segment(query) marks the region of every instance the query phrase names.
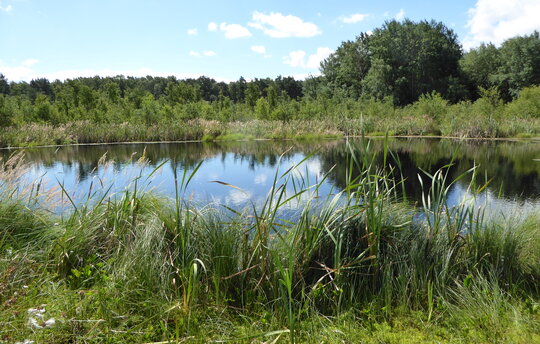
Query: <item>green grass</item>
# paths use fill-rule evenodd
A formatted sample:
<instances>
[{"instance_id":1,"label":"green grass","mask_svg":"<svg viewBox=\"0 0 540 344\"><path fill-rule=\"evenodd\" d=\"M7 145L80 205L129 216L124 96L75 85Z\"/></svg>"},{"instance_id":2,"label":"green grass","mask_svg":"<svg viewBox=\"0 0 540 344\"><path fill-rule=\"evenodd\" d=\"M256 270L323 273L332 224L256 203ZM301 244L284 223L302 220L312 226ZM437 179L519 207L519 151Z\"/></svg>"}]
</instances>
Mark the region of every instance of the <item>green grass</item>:
<instances>
[{"instance_id":1,"label":"green grass","mask_svg":"<svg viewBox=\"0 0 540 344\"><path fill-rule=\"evenodd\" d=\"M199 342L204 341L256 342L463 343L532 343L540 341L540 214L536 212L518 217L486 216L482 210L464 204L450 209L446 205L449 182L445 167L435 174L422 176L426 198L418 209L398 195L401 188L398 168L375 169L371 143L365 142L359 147L352 147L346 186L340 196L323 199L309 197L303 207L297 207L301 197L318 194L319 184L311 185L294 171L301 163L282 174L276 173L265 203L244 210L193 204L183 195L195 172L175 171L176 196L172 201L144 191L145 175L133 180L133 187L114 197L93 195L88 201L60 214L54 212L55 206L42 198L41 191L23 186L18 178L25 167L20 158L4 164L0 178L0 225L3 229L0 247L0 340L11 342L29 340L51 343ZM294 221L281 218L281 210L288 207L298 211ZM31 317L40 325L54 317L56 325L37 329L28 325ZM43 320L31 315L29 309L43 307ZM385 145L383 159L399 167ZM412 216L419 211L427 215L423 219ZM473 182L471 192L482 188ZM286 184L295 190L287 192ZM66 189L59 196L67 197Z\"/></svg>"}]
</instances>

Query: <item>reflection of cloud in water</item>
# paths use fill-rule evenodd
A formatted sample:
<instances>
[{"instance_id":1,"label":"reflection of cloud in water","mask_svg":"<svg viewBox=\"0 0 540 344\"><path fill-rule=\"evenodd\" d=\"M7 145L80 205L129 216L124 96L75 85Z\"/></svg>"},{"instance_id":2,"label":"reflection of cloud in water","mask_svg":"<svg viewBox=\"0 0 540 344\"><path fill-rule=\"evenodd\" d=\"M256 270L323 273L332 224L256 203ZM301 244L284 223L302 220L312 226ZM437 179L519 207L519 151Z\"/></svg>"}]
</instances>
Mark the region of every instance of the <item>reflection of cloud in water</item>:
<instances>
[{"instance_id":1,"label":"reflection of cloud in water","mask_svg":"<svg viewBox=\"0 0 540 344\"><path fill-rule=\"evenodd\" d=\"M300 160L296 161L291 161L284 165L279 171L284 172L290 168L296 166L289 173L295 178L301 180L309 181L309 184L314 184L315 179L319 179L324 173L321 161L317 158L313 157L300 164L298 164Z\"/></svg>"},{"instance_id":2,"label":"reflection of cloud in water","mask_svg":"<svg viewBox=\"0 0 540 344\"><path fill-rule=\"evenodd\" d=\"M253 194L249 191L242 191L234 189L230 190L228 194L225 198L225 203L227 204L231 204L239 205L244 203L248 201L252 198Z\"/></svg>"},{"instance_id":3,"label":"reflection of cloud in water","mask_svg":"<svg viewBox=\"0 0 540 344\"><path fill-rule=\"evenodd\" d=\"M319 159L314 159L306 162L306 165L309 172L314 175L318 177L320 177L322 174L322 165Z\"/></svg>"},{"instance_id":4,"label":"reflection of cloud in water","mask_svg":"<svg viewBox=\"0 0 540 344\"><path fill-rule=\"evenodd\" d=\"M58 181L63 184L76 203L85 202L91 183L93 192L101 187L105 190L112 185L110 193L121 193L126 187L131 190L134 186L134 178L141 176L137 182L138 191L151 190L175 198L174 171L177 171L179 185L185 169L188 177L200 161L204 162L191 181L185 196L192 197L203 205L211 200L241 208L251 201L256 205L263 204L279 167L278 178L290 168L304 159L308 152L317 152L276 183L278 187L288 178L287 195L292 197L294 187L299 190L322 180L332 166L337 166L322 183L317 202L323 201L328 193L340 191L345 183L346 158L348 150L342 143L324 146L309 144L299 144L278 163L279 155L290 147L290 142L266 142L210 144L164 144L148 145L146 155L151 161L150 165L138 163L135 153L144 151L143 145L79 146L49 149L36 149L25 152L31 167L23 178L30 182L40 179L43 191L58 185ZM416 140L391 140L391 148L400 158L410 198L421 205L421 190L415 181L419 166L431 173L449 161L448 152L458 148L462 152L454 168L450 170L449 179L476 165L480 165L479 176L484 174L493 181L482 194L475 196L467 191L469 175L451 187L448 200L450 206L464 203L485 209L486 213L510 212L519 207L540 209L539 192L539 164L531 160L538 158L538 143L481 142L464 143L447 140ZM222 185L209 182L213 180L224 181L248 190L249 195ZM307 191L299 200L291 201L290 206L297 206L311 197ZM103 164L101 157L105 152L115 163ZM167 161L148 181L146 177L163 161ZM381 151L382 141L374 140L374 151Z\"/></svg>"},{"instance_id":5,"label":"reflection of cloud in water","mask_svg":"<svg viewBox=\"0 0 540 344\"><path fill-rule=\"evenodd\" d=\"M254 183L258 185L266 185L267 179L268 181L268 176L265 174L257 174L254 179Z\"/></svg>"},{"instance_id":6,"label":"reflection of cloud in water","mask_svg":"<svg viewBox=\"0 0 540 344\"><path fill-rule=\"evenodd\" d=\"M469 189L468 184L458 182L450 189L447 199L447 203L450 207L454 206L463 205L469 208L473 206L479 210L484 212L485 216L492 217L502 216L507 217L516 216L525 217L535 211L540 207L540 200L511 199L502 197L498 197L498 194L487 188L483 190L480 194L476 195Z\"/></svg>"}]
</instances>

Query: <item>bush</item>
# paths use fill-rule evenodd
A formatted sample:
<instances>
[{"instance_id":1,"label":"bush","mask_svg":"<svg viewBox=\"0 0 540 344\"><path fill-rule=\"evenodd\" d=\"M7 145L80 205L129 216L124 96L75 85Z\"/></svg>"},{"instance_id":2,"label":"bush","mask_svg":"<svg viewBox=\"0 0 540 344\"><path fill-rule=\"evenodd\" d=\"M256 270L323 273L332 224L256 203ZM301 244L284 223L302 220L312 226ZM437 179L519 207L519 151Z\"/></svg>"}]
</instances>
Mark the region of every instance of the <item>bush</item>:
<instances>
[{"instance_id":1,"label":"bush","mask_svg":"<svg viewBox=\"0 0 540 344\"><path fill-rule=\"evenodd\" d=\"M540 86L533 86L525 88L519 93L519 97L515 100L507 105L507 109L506 112L508 115L523 118L540 118Z\"/></svg>"},{"instance_id":2,"label":"bush","mask_svg":"<svg viewBox=\"0 0 540 344\"><path fill-rule=\"evenodd\" d=\"M440 94L436 92L431 93L422 95L417 102L416 102L410 107L413 113L418 116L428 116L432 119L439 121L441 121L448 111L448 103Z\"/></svg>"}]
</instances>

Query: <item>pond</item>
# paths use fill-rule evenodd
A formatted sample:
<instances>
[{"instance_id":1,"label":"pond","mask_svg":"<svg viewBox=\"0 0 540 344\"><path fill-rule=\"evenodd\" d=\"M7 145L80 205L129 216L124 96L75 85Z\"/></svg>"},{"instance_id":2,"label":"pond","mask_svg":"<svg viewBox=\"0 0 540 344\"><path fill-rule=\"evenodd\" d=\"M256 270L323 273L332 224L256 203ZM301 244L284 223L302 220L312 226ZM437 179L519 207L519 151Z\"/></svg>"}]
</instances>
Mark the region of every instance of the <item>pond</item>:
<instances>
[{"instance_id":1,"label":"pond","mask_svg":"<svg viewBox=\"0 0 540 344\"><path fill-rule=\"evenodd\" d=\"M321 140L308 142L278 141L163 143L100 145L84 145L26 149L24 153L28 167L23 178L28 182L40 180L46 189L57 189L61 183L76 203L86 200L89 190L110 190L111 194L133 186L135 177L141 176L137 182L139 189L149 190L166 196L175 197L175 173L180 183L185 170L189 174L200 164L184 195L201 204L213 202L239 208L251 203L257 204L263 201L272 185L278 166L281 173L308 157L294 172L298 180L310 185L321 182L316 194L323 197L340 191L346 183L346 172L350 158L350 148L345 140ZM420 175L427 184L426 172L431 173L453 161L453 165L448 169L449 179L453 180L476 165L478 184L489 182L487 187L478 199L493 208L507 208L514 205L536 208L540 203L540 141L505 141L430 139L395 139L388 140L389 148L395 157L389 156L388 161L394 166L398 165L393 158L399 159L400 172L405 178L405 188L408 199L420 202L422 197L422 188L419 181ZM455 204L467 196L472 173L450 187L448 201ZM370 154L376 153L375 162L382 167L384 140L375 139L370 142ZM5 161L15 150L1 150L0 155ZM349 143L361 146L360 139L349 139ZM295 185L289 183L287 187L292 194ZM139 162L144 155L145 163Z\"/></svg>"}]
</instances>

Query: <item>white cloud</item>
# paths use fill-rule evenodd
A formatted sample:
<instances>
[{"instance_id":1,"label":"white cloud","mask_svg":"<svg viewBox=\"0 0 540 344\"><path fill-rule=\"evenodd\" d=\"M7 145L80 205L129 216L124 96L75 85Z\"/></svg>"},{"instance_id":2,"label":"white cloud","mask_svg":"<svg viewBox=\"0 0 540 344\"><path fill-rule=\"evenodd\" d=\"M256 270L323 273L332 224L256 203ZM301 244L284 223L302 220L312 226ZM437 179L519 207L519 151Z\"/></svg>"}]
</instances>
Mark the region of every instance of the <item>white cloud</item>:
<instances>
[{"instance_id":1,"label":"white cloud","mask_svg":"<svg viewBox=\"0 0 540 344\"><path fill-rule=\"evenodd\" d=\"M251 50L254 52L255 52L259 54L266 54L266 49L265 47L261 45L262 46L253 45L255 46L251 46Z\"/></svg>"},{"instance_id":2,"label":"white cloud","mask_svg":"<svg viewBox=\"0 0 540 344\"><path fill-rule=\"evenodd\" d=\"M302 50L293 51L283 58L283 62L293 67L298 67L311 69L315 69L319 68L321 61L325 59L333 52L330 48L324 47L319 47L315 53L308 56L306 61L306 52Z\"/></svg>"},{"instance_id":3,"label":"white cloud","mask_svg":"<svg viewBox=\"0 0 540 344\"><path fill-rule=\"evenodd\" d=\"M197 35L198 31L197 28L191 28L193 29L188 29L187 32L188 35Z\"/></svg>"},{"instance_id":4,"label":"white cloud","mask_svg":"<svg viewBox=\"0 0 540 344\"><path fill-rule=\"evenodd\" d=\"M355 13L356 14L352 14L349 16L340 18L343 23L350 24L357 23L362 21L368 16L367 14Z\"/></svg>"},{"instance_id":5,"label":"white cloud","mask_svg":"<svg viewBox=\"0 0 540 344\"><path fill-rule=\"evenodd\" d=\"M405 14L406 14L403 8L401 8L399 12L396 14L394 18L399 21L403 20L405 18Z\"/></svg>"},{"instance_id":6,"label":"white cloud","mask_svg":"<svg viewBox=\"0 0 540 344\"><path fill-rule=\"evenodd\" d=\"M307 68L311 68L315 69L320 67L320 62L327 58L329 55L333 53L333 52L334 51L329 48L325 47L319 47L316 53L309 56L307 62L306 66Z\"/></svg>"},{"instance_id":7,"label":"white cloud","mask_svg":"<svg viewBox=\"0 0 540 344\"><path fill-rule=\"evenodd\" d=\"M52 81L57 79L61 80L72 79L79 77L84 77L103 76L101 77L122 75L126 76L143 77L148 75L165 77L173 75L179 79L190 78L198 78L202 74L188 73L157 72L149 68L143 68L128 70L94 69L82 69L62 70L54 72L43 73L36 70L35 66L39 61L35 59L28 59L16 65L7 65L0 61L0 72L5 75L8 80L13 81L28 81L39 78L46 78ZM221 81L229 81L215 77L214 79Z\"/></svg>"},{"instance_id":8,"label":"white cloud","mask_svg":"<svg viewBox=\"0 0 540 344\"><path fill-rule=\"evenodd\" d=\"M4 7L2 6L0 6L0 11L2 11L8 13L12 11L13 9L12 5L8 5Z\"/></svg>"},{"instance_id":9,"label":"white cloud","mask_svg":"<svg viewBox=\"0 0 540 344\"><path fill-rule=\"evenodd\" d=\"M301 18L291 15L285 15L275 12L271 12L269 15L256 11L252 15L252 21L248 24L249 26L263 31L267 35L274 38L299 37L312 37L322 33L320 29L315 24L308 22L304 22Z\"/></svg>"},{"instance_id":10,"label":"white cloud","mask_svg":"<svg viewBox=\"0 0 540 344\"><path fill-rule=\"evenodd\" d=\"M39 60L35 59L27 59L22 62L23 67L24 66L27 67L31 67L39 62Z\"/></svg>"},{"instance_id":11,"label":"white cloud","mask_svg":"<svg viewBox=\"0 0 540 344\"><path fill-rule=\"evenodd\" d=\"M293 51L283 58L283 62L286 64L290 65L292 67L304 67L305 65L305 58L306 52L302 50L297 50L299 51Z\"/></svg>"},{"instance_id":12,"label":"white cloud","mask_svg":"<svg viewBox=\"0 0 540 344\"><path fill-rule=\"evenodd\" d=\"M189 53L190 56L194 56L196 57L200 56L200 53L195 51L191 50Z\"/></svg>"},{"instance_id":13,"label":"white cloud","mask_svg":"<svg viewBox=\"0 0 540 344\"><path fill-rule=\"evenodd\" d=\"M527 34L540 29L540 22L539 18L540 10L540 1L536 0L478 0L473 8L469 9L469 20L466 26L470 30L466 36L463 43L465 49L469 49L477 46L484 42L491 42L497 45L501 44L505 40L514 36Z\"/></svg>"},{"instance_id":14,"label":"white cloud","mask_svg":"<svg viewBox=\"0 0 540 344\"><path fill-rule=\"evenodd\" d=\"M211 51L205 51L201 54L204 56L210 57L213 56L217 55L216 52L209 50Z\"/></svg>"},{"instance_id":15,"label":"white cloud","mask_svg":"<svg viewBox=\"0 0 540 344\"><path fill-rule=\"evenodd\" d=\"M228 24L224 22L222 23L221 23L219 27L221 31L225 32L225 37L231 39L246 37L250 37L252 35L250 31L248 29L241 25L237 24Z\"/></svg>"},{"instance_id":16,"label":"white cloud","mask_svg":"<svg viewBox=\"0 0 540 344\"><path fill-rule=\"evenodd\" d=\"M207 27L208 27L208 30L211 31L216 31L218 29L218 25L214 22L210 22Z\"/></svg>"},{"instance_id":17,"label":"white cloud","mask_svg":"<svg viewBox=\"0 0 540 344\"><path fill-rule=\"evenodd\" d=\"M23 64L13 66L9 66L4 64L0 62L0 72L8 79L12 81L17 81L24 80L28 81L33 79L34 72L31 67Z\"/></svg>"}]
</instances>

